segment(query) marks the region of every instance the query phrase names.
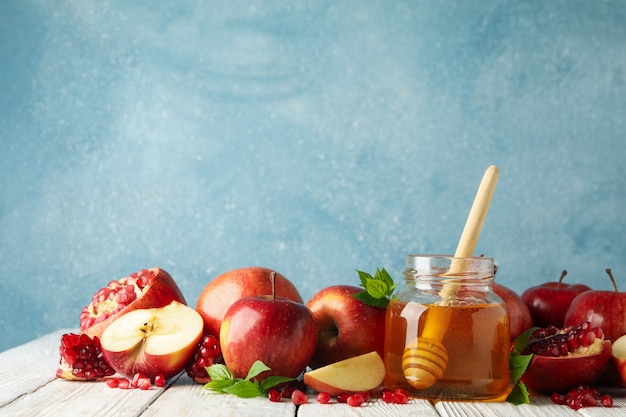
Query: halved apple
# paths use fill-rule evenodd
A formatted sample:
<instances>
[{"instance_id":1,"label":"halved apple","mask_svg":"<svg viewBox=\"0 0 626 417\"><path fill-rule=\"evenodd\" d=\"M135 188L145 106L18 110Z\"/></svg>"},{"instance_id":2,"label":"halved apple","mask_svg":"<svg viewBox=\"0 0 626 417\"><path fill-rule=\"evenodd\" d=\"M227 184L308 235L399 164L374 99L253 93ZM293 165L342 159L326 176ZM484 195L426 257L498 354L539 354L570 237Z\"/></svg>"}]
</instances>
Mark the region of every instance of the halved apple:
<instances>
[{"instance_id":1,"label":"halved apple","mask_svg":"<svg viewBox=\"0 0 626 417\"><path fill-rule=\"evenodd\" d=\"M377 352L373 351L365 354L353 357L327 365L305 373L304 376L304 383L312 389L318 392L327 392L334 396L343 393L365 392L377 388L383 381L385 374L385 368L383 360Z\"/></svg>"},{"instance_id":2,"label":"halved apple","mask_svg":"<svg viewBox=\"0 0 626 417\"><path fill-rule=\"evenodd\" d=\"M191 357L203 333L203 319L194 309L176 301L164 307L134 310L121 316L111 323L104 331L101 338L101 347L105 358L115 370L128 376L132 376L138 373L142 373L151 378L162 372L167 378L175 375L183 369Z\"/></svg>"},{"instance_id":3,"label":"halved apple","mask_svg":"<svg viewBox=\"0 0 626 417\"><path fill-rule=\"evenodd\" d=\"M612 353L613 361L616 367L621 378L623 383L626 383L626 335L623 335L618 338L612 343Z\"/></svg>"}]
</instances>

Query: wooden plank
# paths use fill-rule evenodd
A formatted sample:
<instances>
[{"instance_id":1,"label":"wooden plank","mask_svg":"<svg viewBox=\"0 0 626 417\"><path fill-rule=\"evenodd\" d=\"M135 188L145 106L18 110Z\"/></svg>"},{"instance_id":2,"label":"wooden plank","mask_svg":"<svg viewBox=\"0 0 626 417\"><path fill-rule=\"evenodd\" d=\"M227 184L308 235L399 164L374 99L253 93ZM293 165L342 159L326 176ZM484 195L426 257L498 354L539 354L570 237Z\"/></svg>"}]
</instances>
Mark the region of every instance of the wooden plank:
<instances>
[{"instance_id":1,"label":"wooden plank","mask_svg":"<svg viewBox=\"0 0 626 417\"><path fill-rule=\"evenodd\" d=\"M285 401L278 403L272 403L267 398L261 397L245 399L230 395L217 394L205 389L199 384L195 383L184 373L173 386L168 389L152 403L142 415L142 417L165 417L175 416L204 417L209 416L232 417L245 417L249 416L262 417L294 417L296 413L296 406L290 401Z\"/></svg>"},{"instance_id":2,"label":"wooden plank","mask_svg":"<svg viewBox=\"0 0 626 417\"><path fill-rule=\"evenodd\" d=\"M0 353L0 391L0 407L11 402L23 394L35 391L40 387L45 385L56 378L55 374L59 363L59 350L61 335L71 331L70 329L61 329L32 341Z\"/></svg>"},{"instance_id":3,"label":"wooden plank","mask_svg":"<svg viewBox=\"0 0 626 417\"><path fill-rule=\"evenodd\" d=\"M166 390L154 387L149 390L131 389L125 390L108 388L104 381L96 381L86 382L55 379L35 391L26 394L0 408L0 414L7 416L31 417L40 416L68 416L72 415L112 417L125 415L138 416Z\"/></svg>"},{"instance_id":4,"label":"wooden plank","mask_svg":"<svg viewBox=\"0 0 626 417\"><path fill-rule=\"evenodd\" d=\"M428 417L436 417L440 415L429 401L417 399L411 399L408 404L388 404L380 400L372 401L360 407L352 407L347 404L331 403L325 405L316 403L314 399L309 403L300 406L297 413L297 417L380 417L403 416L409 417L413 416Z\"/></svg>"}]
</instances>

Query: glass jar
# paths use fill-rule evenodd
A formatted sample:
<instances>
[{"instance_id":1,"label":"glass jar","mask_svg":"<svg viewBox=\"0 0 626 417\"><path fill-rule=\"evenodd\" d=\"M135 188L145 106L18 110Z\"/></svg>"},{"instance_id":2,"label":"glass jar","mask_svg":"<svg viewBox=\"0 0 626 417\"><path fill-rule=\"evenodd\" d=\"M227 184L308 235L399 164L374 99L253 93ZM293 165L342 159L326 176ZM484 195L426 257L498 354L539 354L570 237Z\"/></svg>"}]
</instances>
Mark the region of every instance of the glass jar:
<instances>
[{"instance_id":1,"label":"glass jar","mask_svg":"<svg viewBox=\"0 0 626 417\"><path fill-rule=\"evenodd\" d=\"M509 386L509 357L510 335L508 316L503 300L491 290L494 277L493 259L483 257L463 258L441 255L407 255L405 265L405 286L390 302L387 308L384 358L386 369L385 388L400 388L417 397L452 400L481 400L497 398L507 393Z\"/></svg>"}]
</instances>

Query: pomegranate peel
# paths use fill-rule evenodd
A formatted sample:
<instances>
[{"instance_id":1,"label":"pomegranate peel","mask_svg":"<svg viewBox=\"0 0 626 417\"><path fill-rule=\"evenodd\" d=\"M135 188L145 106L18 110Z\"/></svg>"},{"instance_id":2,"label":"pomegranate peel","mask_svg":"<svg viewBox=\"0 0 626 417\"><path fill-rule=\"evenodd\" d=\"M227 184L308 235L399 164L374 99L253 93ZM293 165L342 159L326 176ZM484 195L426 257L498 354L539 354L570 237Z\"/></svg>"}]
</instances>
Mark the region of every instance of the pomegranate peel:
<instances>
[{"instance_id":1,"label":"pomegranate peel","mask_svg":"<svg viewBox=\"0 0 626 417\"><path fill-rule=\"evenodd\" d=\"M173 279L165 270L156 267L149 269L144 269L121 279L112 281L93 295L91 303L83 308L80 315L80 332L92 337L100 337L105 328L118 317L136 309L157 308L163 307L174 301L187 305L186 301L181 291Z\"/></svg>"},{"instance_id":2,"label":"pomegranate peel","mask_svg":"<svg viewBox=\"0 0 626 417\"><path fill-rule=\"evenodd\" d=\"M534 355L526 371L521 379L532 391L540 393L564 393L573 387L591 385L597 381L605 371L610 363L612 347L610 340L605 340L602 331L598 328L591 328L588 322L577 326L571 326L560 330L552 326L535 331L531 337L524 352L526 354L533 353Z\"/></svg>"}]
</instances>

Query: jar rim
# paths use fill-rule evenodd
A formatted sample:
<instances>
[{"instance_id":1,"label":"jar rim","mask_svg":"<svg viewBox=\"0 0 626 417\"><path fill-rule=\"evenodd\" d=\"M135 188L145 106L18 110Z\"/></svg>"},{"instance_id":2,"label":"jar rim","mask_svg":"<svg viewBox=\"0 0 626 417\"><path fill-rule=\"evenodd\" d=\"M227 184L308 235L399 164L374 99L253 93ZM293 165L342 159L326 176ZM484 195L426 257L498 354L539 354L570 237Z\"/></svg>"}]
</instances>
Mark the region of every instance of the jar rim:
<instances>
[{"instance_id":1,"label":"jar rim","mask_svg":"<svg viewBox=\"0 0 626 417\"><path fill-rule=\"evenodd\" d=\"M452 255L430 254L408 254L405 259L405 276L412 276L440 278L450 278L453 276L462 279L485 279L494 277L494 262L493 258L481 256L480 257L456 258ZM457 270L451 273L451 269Z\"/></svg>"}]
</instances>

